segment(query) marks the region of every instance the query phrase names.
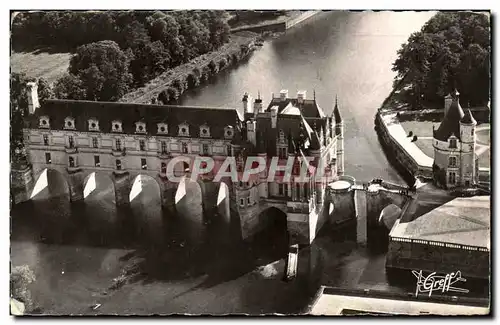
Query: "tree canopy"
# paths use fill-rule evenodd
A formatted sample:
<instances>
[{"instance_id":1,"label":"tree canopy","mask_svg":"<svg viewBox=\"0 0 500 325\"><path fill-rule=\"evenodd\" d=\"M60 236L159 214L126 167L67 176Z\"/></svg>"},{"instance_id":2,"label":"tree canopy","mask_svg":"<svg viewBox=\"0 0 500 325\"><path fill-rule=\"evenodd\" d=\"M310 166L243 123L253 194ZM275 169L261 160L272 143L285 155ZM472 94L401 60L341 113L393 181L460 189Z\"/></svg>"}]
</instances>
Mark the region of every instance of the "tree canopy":
<instances>
[{"instance_id":1,"label":"tree canopy","mask_svg":"<svg viewBox=\"0 0 500 325\"><path fill-rule=\"evenodd\" d=\"M54 50L76 51L78 57L85 55L86 59L75 59L80 63L71 63L69 72L74 77L66 76L56 83L60 86L55 92L59 95L67 95L63 98L81 98L81 93L76 94L69 91L78 83L86 89L83 98L101 100L112 100L128 86L140 86L169 69L186 62L200 55L217 49L229 40L229 28L225 11L90 11L86 12L76 11L42 11L38 12L21 12L14 19L12 25L12 46L15 51L22 51L48 47ZM119 85L115 89L105 90L111 81L118 81ZM127 65L128 70L121 64L117 64L122 58ZM108 77L109 69L117 74ZM102 60L112 60L109 64ZM95 86L90 81L98 82ZM132 76L129 82L129 72Z\"/></svg>"},{"instance_id":2,"label":"tree canopy","mask_svg":"<svg viewBox=\"0 0 500 325\"><path fill-rule=\"evenodd\" d=\"M401 91L402 99L417 109L423 106L438 106L443 104L443 97L454 89L460 91L462 101L473 106L486 104L490 98L490 24L489 17L483 13L463 12L440 12L433 17L422 27L421 31L414 33L409 37L408 42L403 44L393 65L393 71L397 72L394 84L395 89Z\"/></svg>"}]
</instances>

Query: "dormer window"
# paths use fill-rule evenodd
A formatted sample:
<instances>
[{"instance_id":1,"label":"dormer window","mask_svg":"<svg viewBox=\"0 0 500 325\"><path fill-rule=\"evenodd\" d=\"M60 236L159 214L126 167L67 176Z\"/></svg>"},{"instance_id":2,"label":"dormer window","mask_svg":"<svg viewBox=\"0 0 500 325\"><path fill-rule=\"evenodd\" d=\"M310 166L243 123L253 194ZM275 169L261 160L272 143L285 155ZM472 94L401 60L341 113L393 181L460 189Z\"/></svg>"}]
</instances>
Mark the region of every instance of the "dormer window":
<instances>
[{"instance_id":1,"label":"dormer window","mask_svg":"<svg viewBox=\"0 0 500 325\"><path fill-rule=\"evenodd\" d=\"M450 148L455 149L457 148L457 139L450 139L449 146Z\"/></svg>"},{"instance_id":2,"label":"dormer window","mask_svg":"<svg viewBox=\"0 0 500 325\"><path fill-rule=\"evenodd\" d=\"M88 127L89 131L99 131L99 122L95 119L93 118L88 120Z\"/></svg>"},{"instance_id":3,"label":"dormer window","mask_svg":"<svg viewBox=\"0 0 500 325\"><path fill-rule=\"evenodd\" d=\"M40 117L39 127L42 128L50 128L49 117L45 116L41 116L43 117Z\"/></svg>"},{"instance_id":4,"label":"dormer window","mask_svg":"<svg viewBox=\"0 0 500 325\"><path fill-rule=\"evenodd\" d=\"M116 120L112 122L112 127L111 131L114 132L122 132L122 125L121 121Z\"/></svg>"},{"instance_id":5,"label":"dormer window","mask_svg":"<svg viewBox=\"0 0 500 325\"><path fill-rule=\"evenodd\" d=\"M65 120L64 125L64 129L73 130L75 129L75 122L74 118L70 117L67 117Z\"/></svg>"},{"instance_id":6,"label":"dormer window","mask_svg":"<svg viewBox=\"0 0 500 325\"><path fill-rule=\"evenodd\" d=\"M208 125L205 124L200 127L200 137L210 137L210 130L208 126Z\"/></svg>"},{"instance_id":7,"label":"dormer window","mask_svg":"<svg viewBox=\"0 0 500 325\"><path fill-rule=\"evenodd\" d=\"M143 122L139 122L135 123L136 125L136 133L140 133L142 134L146 133L146 124Z\"/></svg>"},{"instance_id":8,"label":"dormer window","mask_svg":"<svg viewBox=\"0 0 500 325\"><path fill-rule=\"evenodd\" d=\"M187 123L183 123L179 125L179 136L189 136L189 125Z\"/></svg>"},{"instance_id":9,"label":"dormer window","mask_svg":"<svg viewBox=\"0 0 500 325\"><path fill-rule=\"evenodd\" d=\"M228 126L224 128L224 137L227 139L232 139L234 135L234 131L232 126Z\"/></svg>"},{"instance_id":10,"label":"dormer window","mask_svg":"<svg viewBox=\"0 0 500 325\"><path fill-rule=\"evenodd\" d=\"M158 123L157 126L157 133L160 134L168 134L168 127L166 123Z\"/></svg>"}]
</instances>

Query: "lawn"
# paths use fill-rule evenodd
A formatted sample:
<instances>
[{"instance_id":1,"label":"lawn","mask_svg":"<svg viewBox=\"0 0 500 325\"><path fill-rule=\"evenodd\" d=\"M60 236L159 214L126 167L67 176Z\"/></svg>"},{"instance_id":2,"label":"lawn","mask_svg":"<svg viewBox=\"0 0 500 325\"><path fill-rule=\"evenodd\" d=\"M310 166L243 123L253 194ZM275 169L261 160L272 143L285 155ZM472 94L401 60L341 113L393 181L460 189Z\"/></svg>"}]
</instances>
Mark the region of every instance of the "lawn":
<instances>
[{"instance_id":1,"label":"lawn","mask_svg":"<svg viewBox=\"0 0 500 325\"><path fill-rule=\"evenodd\" d=\"M35 51L34 52L24 53L17 53L13 52L11 53L10 62L11 72L15 72L17 73L24 72L29 77L39 78L42 77L46 79L49 83L53 83L67 71L72 53L51 53Z\"/></svg>"}]
</instances>

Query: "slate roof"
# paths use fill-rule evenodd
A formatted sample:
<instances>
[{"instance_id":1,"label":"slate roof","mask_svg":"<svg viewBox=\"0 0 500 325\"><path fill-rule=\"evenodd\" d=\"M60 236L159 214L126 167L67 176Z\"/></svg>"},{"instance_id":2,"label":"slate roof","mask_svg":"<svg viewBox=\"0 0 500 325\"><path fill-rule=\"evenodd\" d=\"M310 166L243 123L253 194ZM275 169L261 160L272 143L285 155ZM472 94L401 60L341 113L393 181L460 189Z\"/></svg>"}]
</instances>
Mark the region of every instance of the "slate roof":
<instances>
[{"instance_id":1,"label":"slate roof","mask_svg":"<svg viewBox=\"0 0 500 325\"><path fill-rule=\"evenodd\" d=\"M460 139L460 121L464 116L464 112L460 104L458 95L453 100L449 109L443 121L440 125L438 129L434 133L434 138L443 141L447 141L449 137L453 134Z\"/></svg>"},{"instance_id":2,"label":"slate roof","mask_svg":"<svg viewBox=\"0 0 500 325\"><path fill-rule=\"evenodd\" d=\"M472 114L470 110L471 109L467 109L463 117L460 121L461 123L466 124L477 124L477 122L472 115Z\"/></svg>"},{"instance_id":3,"label":"slate roof","mask_svg":"<svg viewBox=\"0 0 500 325\"><path fill-rule=\"evenodd\" d=\"M177 136L179 124L186 122L190 127L190 137L199 137L200 127L205 124L209 126L211 138L224 139L224 127L229 126L236 128L238 119L236 109L231 109L179 106L171 106L140 104L67 100L47 100L27 119L28 127L35 129L39 127L39 117L48 116L50 120L50 129L57 130L63 130L65 117L73 117L75 121L75 127L77 131L88 132L88 120L95 117L99 122L100 132L110 133L113 119L122 121L123 134L135 134L135 122L142 121L146 123L146 130L148 135L157 135L157 123L163 122L168 125L168 135Z\"/></svg>"},{"instance_id":4,"label":"slate roof","mask_svg":"<svg viewBox=\"0 0 500 325\"><path fill-rule=\"evenodd\" d=\"M314 99L305 99L302 104L299 103L297 98L289 98L282 100L279 98L273 98L269 104L266 111L270 111L270 108L274 106L278 106L278 114L281 114L284 109L290 104L300 109L301 113L304 117L326 117L323 111Z\"/></svg>"},{"instance_id":5,"label":"slate roof","mask_svg":"<svg viewBox=\"0 0 500 325\"><path fill-rule=\"evenodd\" d=\"M334 105L333 115L335 119L335 123L340 123L342 120L338 106L338 100L336 96L335 107Z\"/></svg>"}]
</instances>

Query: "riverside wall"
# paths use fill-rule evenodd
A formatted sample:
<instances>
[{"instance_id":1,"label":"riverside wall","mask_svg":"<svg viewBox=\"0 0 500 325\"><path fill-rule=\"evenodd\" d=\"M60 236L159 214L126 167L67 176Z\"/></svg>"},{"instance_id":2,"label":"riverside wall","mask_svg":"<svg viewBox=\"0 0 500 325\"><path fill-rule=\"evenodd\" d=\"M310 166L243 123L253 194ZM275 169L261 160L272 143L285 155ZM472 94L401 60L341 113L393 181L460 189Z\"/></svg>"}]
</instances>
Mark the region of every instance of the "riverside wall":
<instances>
[{"instance_id":1,"label":"riverside wall","mask_svg":"<svg viewBox=\"0 0 500 325\"><path fill-rule=\"evenodd\" d=\"M246 26L232 29L231 32L248 31L257 33L268 32L283 32L290 28L291 28L304 21L322 11L316 11L312 10L310 11L305 11L296 17L288 19L284 21L271 23L267 23L251 26Z\"/></svg>"}]
</instances>

